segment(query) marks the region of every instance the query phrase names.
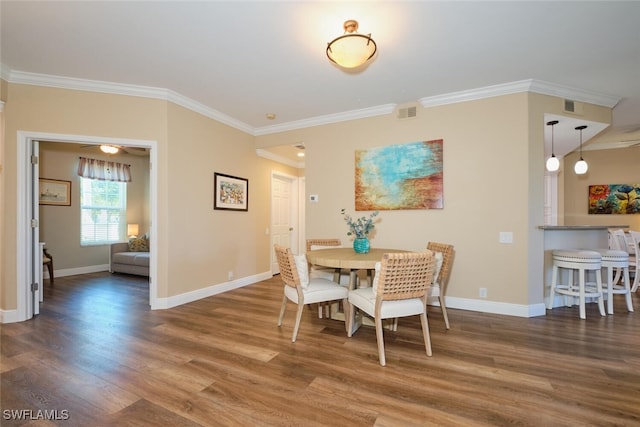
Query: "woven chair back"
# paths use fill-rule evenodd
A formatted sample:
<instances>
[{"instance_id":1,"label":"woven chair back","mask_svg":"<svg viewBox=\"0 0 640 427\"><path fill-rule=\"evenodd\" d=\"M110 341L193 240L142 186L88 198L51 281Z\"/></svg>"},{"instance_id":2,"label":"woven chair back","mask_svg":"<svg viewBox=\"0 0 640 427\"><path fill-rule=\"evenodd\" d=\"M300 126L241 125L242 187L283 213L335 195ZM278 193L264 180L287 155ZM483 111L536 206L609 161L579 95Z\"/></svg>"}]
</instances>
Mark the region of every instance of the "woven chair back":
<instances>
[{"instance_id":1,"label":"woven chair back","mask_svg":"<svg viewBox=\"0 0 640 427\"><path fill-rule=\"evenodd\" d=\"M449 244L433 242L428 242L427 249L434 252L439 252L443 254L443 262L438 276L435 281L442 287L445 287L448 282L449 277L453 260L454 250L454 246Z\"/></svg>"},{"instance_id":2,"label":"woven chair back","mask_svg":"<svg viewBox=\"0 0 640 427\"><path fill-rule=\"evenodd\" d=\"M310 251L313 246L341 247L341 243L340 239L334 238L330 238L332 239L307 239L306 242L306 251Z\"/></svg>"},{"instance_id":3,"label":"woven chair back","mask_svg":"<svg viewBox=\"0 0 640 427\"><path fill-rule=\"evenodd\" d=\"M435 258L433 252L429 251L423 252L395 253L385 253L382 258L378 285L377 291L382 300L396 300L425 297L428 288L432 283L435 265Z\"/></svg>"},{"instance_id":4,"label":"woven chair back","mask_svg":"<svg viewBox=\"0 0 640 427\"><path fill-rule=\"evenodd\" d=\"M291 249L277 244L274 247L281 278L285 285L290 286L295 288L300 286L300 280Z\"/></svg>"}]
</instances>

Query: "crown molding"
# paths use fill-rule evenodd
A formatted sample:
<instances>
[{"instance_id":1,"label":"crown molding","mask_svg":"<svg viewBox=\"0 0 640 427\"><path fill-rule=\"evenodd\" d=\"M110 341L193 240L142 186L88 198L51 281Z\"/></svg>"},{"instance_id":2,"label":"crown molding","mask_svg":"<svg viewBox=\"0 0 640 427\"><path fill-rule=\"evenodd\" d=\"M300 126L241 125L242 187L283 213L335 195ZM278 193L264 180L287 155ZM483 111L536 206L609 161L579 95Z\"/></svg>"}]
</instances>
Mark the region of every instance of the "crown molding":
<instances>
[{"instance_id":1,"label":"crown molding","mask_svg":"<svg viewBox=\"0 0 640 427\"><path fill-rule=\"evenodd\" d=\"M253 134L253 127L193 100L168 89L144 86L65 77L17 71L11 70L9 77L9 83L23 84L56 88L122 95L163 100L171 102L245 132Z\"/></svg>"},{"instance_id":2,"label":"crown molding","mask_svg":"<svg viewBox=\"0 0 640 427\"><path fill-rule=\"evenodd\" d=\"M613 108L622 98L546 82L537 80L530 79L490 86L429 97L419 99L420 104L425 108L483 99L499 96L528 92L554 96L558 97Z\"/></svg>"},{"instance_id":3,"label":"crown molding","mask_svg":"<svg viewBox=\"0 0 640 427\"><path fill-rule=\"evenodd\" d=\"M11 83L60 88L165 100L176 104L207 117L254 136L258 136L342 122L391 114L396 110L398 104L389 104L332 114L256 128L169 89L56 76L11 70L6 66L0 63L0 77ZM417 101L425 108L439 106L525 92L530 92L553 96L612 108L620 101L620 97L613 96L532 79L519 81L421 98Z\"/></svg>"},{"instance_id":4,"label":"crown molding","mask_svg":"<svg viewBox=\"0 0 640 427\"><path fill-rule=\"evenodd\" d=\"M575 101L583 102L606 107L612 108L623 98L597 92L584 90L577 88L536 80L530 80L531 84L529 91L535 93L554 96Z\"/></svg>"},{"instance_id":5,"label":"crown molding","mask_svg":"<svg viewBox=\"0 0 640 427\"><path fill-rule=\"evenodd\" d=\"M256 149L256 154L260 157L271 160L290 166L300 169L305 169L305 162L296 162L285 157L277 155L273 153L263 149Z\"/></svg>"},{"instance_id":6,"label":"crown molding","mask_svg":"<svg viewBox=\"0 0 640 427\"><path fill-rule=\"evenodd\" d=\"M378 116L390 114L395 110L397 104L387 104L379 106L364 109L354 110L311 118L258 128L254 129L254 136L264 135L316 126L330 124L347 121Z\"/></svg>"}]
</instances>

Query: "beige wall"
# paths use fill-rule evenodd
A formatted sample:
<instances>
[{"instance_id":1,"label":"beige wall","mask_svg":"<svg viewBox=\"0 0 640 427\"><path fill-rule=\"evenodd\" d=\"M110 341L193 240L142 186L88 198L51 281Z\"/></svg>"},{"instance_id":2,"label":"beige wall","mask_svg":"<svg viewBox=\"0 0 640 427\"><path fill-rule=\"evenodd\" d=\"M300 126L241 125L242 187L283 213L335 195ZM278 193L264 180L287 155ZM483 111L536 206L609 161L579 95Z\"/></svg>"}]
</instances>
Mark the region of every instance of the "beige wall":
<instances>
[{"instance_id":1,"label":"beige wall","mask_svg":"<svg viewBox=\"0 0 640 427\"><path fill-rule=\"evenodd\" d=\"M157 221L158 265L157 289L159 298L166 298L227 282L227 271L233 270L237 278L268 272L270 268L269 236L264 233L269 221L269 182L272 169L295 176L298 170L256 157L252 136L165 101L14 84L10 84L4 110L6 125L4 156L8 159L17 159L17 132L21 131L148 140L157 141L158 164L150 167L158 167L158 217ZM249 213L213 211L213 171L249 178ZM16 309L17 272L15 248L17 219L15 209L7 209L4 217L2 245L6 248L3 259L2 282L2 310ZM12 160L2 171L6 191L3 195L4 206L16 206L17 164Z\"/></svg>"},{"instance_id":2,"label":"beige wall","mask_svg":"<svg viewBox=\"0 0 640 427\"><path fill-rule=\"evenodd\" d=\"M469 306L469 300L477 300L480 286L488 289L488 300L519 305L541 304L543 300L543 233L536 227L543 224L544 148L544 113L562 114L562 104L559 98L532 94L517 94L418 110L417 118L400 121L392 115L340 123L258 137L256 146L265 147L302 141L306 146L306 193L319 195L319 204L306 203L306 237L340 237L344 243L349 243L346 226L340 214L341 207L354 212L354 150L359 149L442 138L444 142L444 210L382 211L372 241L372 246L419 250L430 240L455 244L456 256L448 293L454 306ZM508 245L497 242L500 230L513 232L514 244ZM604 109L598 107L585 115L600 117Z\"/></svg>"},{"instance_id":3,"label":"beige wall","mask_svg":"<svg viewBox=\"0 0 640 427\"><path fill-rule=\"evenodd\" d=\"M104 245L98 246L80 246L80 179L77 175L78 160L80 156L123 163L131 165L132 181L127 184L127 222L140 224L140 235L148 231L149 219L148 207L149 203L149 158L119 153L115 156L108 156L100 153L96 146L83 148L81 144L68 144L56 142L41 142L39 146L40 150L39 172L41 178L64 180L71 181L71 206L56 206L44 205L40 206L40 238L55 258L55 270L61 270L104 265L109 263L109 247Z\"/></svg>"},{"instance_id":4,"label":"beige wall","mask_svg":"<svg viewBox=\"0 0 640 427\"><path fill-rule=\"evenodd\" d=\"M583 157L588 163L588 172L584 175L576 175L573 171L573 166L579 159L579 153L572 153L566 156L562 165L565 200L565 225L628 225L631 229L640 230L640 215L616 214L600 215L588 214L588 185L609 184L640 184L639 163L640 165L640 147L632 147L632 148L606 150L583 151Z\"/></svg>"}]
</instances>

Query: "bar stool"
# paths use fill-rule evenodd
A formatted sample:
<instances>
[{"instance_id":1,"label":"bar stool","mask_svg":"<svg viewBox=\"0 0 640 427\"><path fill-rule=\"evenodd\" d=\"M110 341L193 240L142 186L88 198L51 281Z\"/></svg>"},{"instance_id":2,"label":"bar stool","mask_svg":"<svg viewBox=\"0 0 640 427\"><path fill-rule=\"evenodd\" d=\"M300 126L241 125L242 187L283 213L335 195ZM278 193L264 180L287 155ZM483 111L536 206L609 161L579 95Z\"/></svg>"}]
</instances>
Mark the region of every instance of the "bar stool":
<instances>
[{"instance_id":1,"label":"bar stool","mask_svg":"<svg viewBox=\"0 0 640 427\"><path fill-rule=\"evenodd\" d=\"M598 298L598 305L601 316L606 316L604 309L601 272L602 258L600 253L596 251L584 250L577 249L573 250L554 250L552 253L553 261L552 282L547 303L547 308L552 309L555 292L565 296L565 305L571 307L566 297L579 297L579 310L581 319L586 319L585 301L587 297L591 297ZM562 284L558 276L561 268L569 270L569 279L566 284ZM594 271L596 280L595 285L591 282L586 282L585 277L587 271ZM574 269L578 271L578 284L574 283L573 276Z\"/></svg>"},{"instance_id":2,"label":"bar stool","mask_svg":"<svg viewBox=\"0 0 640 427\"><path fill-rule=\"evenodd\" d=\"M601 267L606 270L606 285L607 305L607 310L608 314L613 314L613 294L624 294L625 296L628 311L633 312L633 308L631 294L629 272L629 256L626 251L606 249L597 249L601 256ZM623 283L618 285L614 278L613 269L618 269L622 271L622 277Z\"/></svg>"}]
</instances>

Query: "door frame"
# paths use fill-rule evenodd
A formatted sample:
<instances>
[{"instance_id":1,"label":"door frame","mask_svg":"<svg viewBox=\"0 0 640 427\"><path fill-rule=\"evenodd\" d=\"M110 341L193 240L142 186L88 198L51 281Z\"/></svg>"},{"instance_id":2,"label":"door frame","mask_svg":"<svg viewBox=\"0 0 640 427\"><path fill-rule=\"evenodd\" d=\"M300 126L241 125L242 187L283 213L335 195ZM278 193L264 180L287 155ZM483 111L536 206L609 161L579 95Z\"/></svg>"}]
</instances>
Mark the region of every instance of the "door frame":
<instances>
[{"instance_id":1,"label":"door frame","mask_svg":"<svg viewBox=\"0 0 640 427\"><path fill-rule=\"evenodd\" d=\"M17 299L16 315L14 321L22 321L30 319L33 315L32 309L29 305L29 300L31 293L30 284L33 279L31 269L32 255L34 250L31 237L31 208L39 202L28 195L28 189L33 183L29 150L33 141L43 141L73 143L88 145L113 144L124 146L132 146L149 148L150 178L150 234L158 237L157 228L158 209L157 196L158 179L157 156L157 141L63 134L22 131L17 131L17 181L16 185L17 197L16 211L17 215L16 252L17 269L16 273ZM152 309L157 306L157 237L150 240L149 302Z\"/></svg>"}]
</instances>

